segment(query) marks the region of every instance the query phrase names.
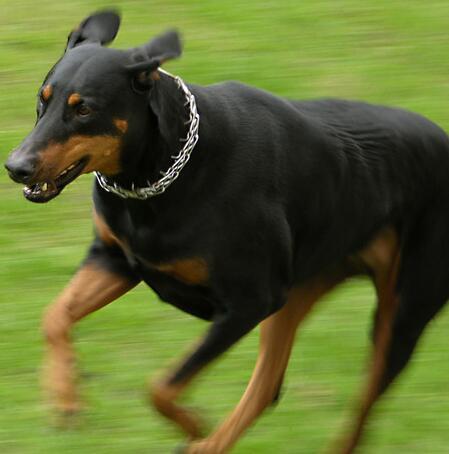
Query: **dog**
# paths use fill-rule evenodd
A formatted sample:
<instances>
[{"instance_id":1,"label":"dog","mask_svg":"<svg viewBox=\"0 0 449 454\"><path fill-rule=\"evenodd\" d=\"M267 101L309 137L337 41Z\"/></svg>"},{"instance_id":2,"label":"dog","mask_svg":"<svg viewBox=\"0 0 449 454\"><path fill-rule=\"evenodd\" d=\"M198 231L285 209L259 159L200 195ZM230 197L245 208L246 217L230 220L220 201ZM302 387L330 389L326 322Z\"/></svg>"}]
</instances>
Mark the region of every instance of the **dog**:
<instances>
[{"instance_id":1,"label":"dog","mask_svg":"<svg viewBox=\"0 0 449 454\"><path fill-rule=\"evenodd\" d=\"M54 198L81 174L96 172L93 192L95 237L83 263L67 287L45 313L43 327L48 346L48 382L58 408L67 414L76 411L79 405L75 387L74 356L69 334L74 324L132 289L143 280L161 299L194 316L211 321L210 328L192 353L164 378L151 385L150 398L157 411L177 424L190 438L181 452L214 454L228 452L244 431L278 397L298 326L322 296L349 277L362 273L370 277L378 294L373 333L374 350L367 383L352 428L337 452L354 452L371 407L408 363L423 329L449 298L449 184L449 139L444 131L427 119L408 111L360 102L328 99L302 102L285 99L234 81L204 87L191 85L161 69L163 62L181 56L181 43L176 31L169 31L134 49L118 50L104 47L115 38L121 20L115 11L100 11L86 18L69 36L64 54L47 75L39 92L36 125L20 146L11 153L5 166L12 180L24 184L25 199L42 204ZM202 439L198 416L179 405L176 400L199 372L260 323L261 335L259 358L247 389L236 408L213 433Z\"/></svg>"}]
</instances>

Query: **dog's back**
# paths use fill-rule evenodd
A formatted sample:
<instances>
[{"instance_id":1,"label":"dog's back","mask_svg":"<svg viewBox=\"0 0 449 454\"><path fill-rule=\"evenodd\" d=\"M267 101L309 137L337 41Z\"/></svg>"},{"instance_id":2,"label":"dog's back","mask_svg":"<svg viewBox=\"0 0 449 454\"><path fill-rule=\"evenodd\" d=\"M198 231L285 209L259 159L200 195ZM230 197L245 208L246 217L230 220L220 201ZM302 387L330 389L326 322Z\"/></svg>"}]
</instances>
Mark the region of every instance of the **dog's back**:
<instances>
[{"instance_id":1,"label":"dog's back","mask_svg":"<svg viewBox=\"0 0 449 454\"><path fill-rule=\"evenodd\" d=\"M215 144L213 151L214 159L220 159L229 185L247 207L251 205L251 184L264 192L266 211L270 210L270 198L276 205L280 198L285 200L285 211L277 216L279 229L283 224L278 216L284 216L289 227L297 282L305 280L330 264L341 261L361 248L380 229L386 226L407 230L437 201L444 201L449 208L449 140L445 132L431 121L417 114L405 110L360 102L331 99L312 101L294 101L282 99L264 91L239 83L229 82L195 90L200 101L205 94L205 102L201 102L202 112L213 131L221 131L207 142ZM209 194L214 194L212 178L207 185Z\"/></svg>"}]
</instances>

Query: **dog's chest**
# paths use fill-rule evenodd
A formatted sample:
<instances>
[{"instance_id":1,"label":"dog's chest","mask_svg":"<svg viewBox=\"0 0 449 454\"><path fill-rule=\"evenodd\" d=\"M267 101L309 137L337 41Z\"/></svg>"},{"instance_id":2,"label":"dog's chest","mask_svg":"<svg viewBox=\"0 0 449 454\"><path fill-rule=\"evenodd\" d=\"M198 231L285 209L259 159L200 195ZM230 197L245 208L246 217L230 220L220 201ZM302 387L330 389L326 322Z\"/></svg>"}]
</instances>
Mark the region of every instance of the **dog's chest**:
<instances>
[{"instance_id":1,"label":"dog's chest","mask_svg":"<svg viewBox=\"0 0 449 454\"><path fill-rule=\"evenodd\" d=\"M161 299L194 316L208 320L213 318L216 308L209 284L209 267L207 261L198 254L188 253L186 248L178 240L159 234L148 227L134 226L115 215L108 218L102 213L94 212L94 220L97 233L106 244L119 245L127 257L129 262L145 283L152 288Z\"/></svg>"},{"instance_id":2,"label":"dog's chest","mask_svg":"<svg viewBox=\"0 0 449 454\"><path fill-rule=\"evenodd\" d=\"M97 232L105 242L118 244L124 252L131 263L137 264L142 269L163 274L188 285L207 285L209 280L209 267L206 259L195 251L194 239L188 237L185 232L173 231L134 222L124 216L107 217L96 212L94 218Z\"/></svg>"}]
</instances>

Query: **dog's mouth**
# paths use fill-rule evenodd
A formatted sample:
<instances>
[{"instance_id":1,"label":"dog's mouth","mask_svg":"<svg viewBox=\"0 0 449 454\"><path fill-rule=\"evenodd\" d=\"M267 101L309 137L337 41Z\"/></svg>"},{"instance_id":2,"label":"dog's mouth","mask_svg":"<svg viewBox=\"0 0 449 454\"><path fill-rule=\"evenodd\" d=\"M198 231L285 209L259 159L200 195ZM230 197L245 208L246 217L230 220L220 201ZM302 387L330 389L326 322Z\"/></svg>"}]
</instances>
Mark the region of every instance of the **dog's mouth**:
<instances>
[{"instance_id":1,"label":"dog's mouth","mask_svg":"<svg viewBox=\"0 0 449 454\"><path fill-rule=\"evenodd\" d=\"M59 195L64 188L78 177L86 166L88 159L89 158L85 157L64 169L55 179L51 179L28 186L24 187L23 192L26 199L35 203L45 203Z\"/></svg>"}]
</instances>

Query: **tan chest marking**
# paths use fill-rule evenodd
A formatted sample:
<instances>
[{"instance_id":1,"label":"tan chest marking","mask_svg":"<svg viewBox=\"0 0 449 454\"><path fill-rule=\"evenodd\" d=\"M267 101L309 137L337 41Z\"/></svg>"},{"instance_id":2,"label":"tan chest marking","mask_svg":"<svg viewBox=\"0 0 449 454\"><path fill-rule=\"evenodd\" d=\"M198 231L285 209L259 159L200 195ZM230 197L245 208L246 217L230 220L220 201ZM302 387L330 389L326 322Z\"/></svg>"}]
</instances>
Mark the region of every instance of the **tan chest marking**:
<instances>
[{"instance_id":1,"label":"tan chest marking","mask_svg":"<svg viewBox=\"0 0 449 454\"><path fill-rule=\"evenodd\" d=\"M194 258L180 259L165 263L155 264L146 262L147 266L162 273L167 274L184 283L191 285L203 285L207 283L209 279L209 271L206 260L199 257ZM117 237L111 230L101 215L94 210L93 217L95 228L98 236L106 245L119 245L125 252L130 253L129 247L126 242Z\"/></svg>"},{"instance_id":2,"label":"tan chest marking","mask_svg":"<svg viewBox=\"0 0 449 454\"><path fill-rule=\"evenodd\" d=\"M131 251L129 246L126 241L116 236L112 231L102 216L96 212L94 208L93 214L93 218L96 232L100 239L107 245L111 246L116 245L120 247L126 255L131 255Z\"/></svg>"},{"instance_id":3,"label":"tan chest marking","mask_svg":"<svg viewBox=\"0 0 449 454\"><path fill-rule=\"evenodd\" d=\"M190 285L199 285L206 284L209 279L209 270L206 261L202 258L192 258L175 260L167 263L163 263L155 265L151 265L151 267L161 272L169 275L180 281Z\"/></svg>"},{"instance_id":4,"label":"tan chest marking","mask_svg":"<svg viewBox=\"0 0 449 454\"><path fill-rule=\"evenodd\" d=\"M107 224L102 216L98 214L94 208L93 213L93 219L96 232L99 237L105 244L110 245L115 245L120 244L118 239L113 233Z\"/></svg>"}]
</instances>

